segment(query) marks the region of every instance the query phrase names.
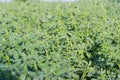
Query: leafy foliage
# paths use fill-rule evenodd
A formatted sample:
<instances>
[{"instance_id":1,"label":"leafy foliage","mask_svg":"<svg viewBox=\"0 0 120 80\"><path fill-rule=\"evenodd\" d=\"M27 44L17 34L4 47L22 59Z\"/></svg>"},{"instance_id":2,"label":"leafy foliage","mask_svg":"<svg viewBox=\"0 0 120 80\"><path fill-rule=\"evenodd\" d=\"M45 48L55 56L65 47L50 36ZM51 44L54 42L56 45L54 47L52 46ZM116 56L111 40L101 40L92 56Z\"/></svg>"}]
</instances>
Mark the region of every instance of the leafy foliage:
<instances>
[{"instance_id":1,"label":"leafy foliage","mask_svg":"<svg viewBox=\"0 0 120 80\"><path fill-rule=\"evenodd\" d=\"M120 3L114 3L107 0L82 0L78 2L68 3L49 3L38 1L33 0L32 2L28 0L29 1L23 2L13 2L5 4L0 3L0 80L119 80L120 78L120 7Z\"/></svg>"}]
</instances>

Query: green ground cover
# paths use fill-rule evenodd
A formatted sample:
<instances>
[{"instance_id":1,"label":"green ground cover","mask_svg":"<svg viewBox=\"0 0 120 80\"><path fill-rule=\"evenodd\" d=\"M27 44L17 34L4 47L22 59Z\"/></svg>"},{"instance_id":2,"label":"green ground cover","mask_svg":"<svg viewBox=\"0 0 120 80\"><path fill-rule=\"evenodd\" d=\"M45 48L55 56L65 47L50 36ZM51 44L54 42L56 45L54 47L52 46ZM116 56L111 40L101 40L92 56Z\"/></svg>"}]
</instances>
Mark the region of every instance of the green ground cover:
<instances>
[{"instance_id":1,"label":"green ground cover","mask_svg":"<svg viewBox=\"0 0 120 80\"><path fill-rule=\"evenodd\" d=\"M112 1L104 0L82 0L78 2L68 3L56 3L58 2L52 3L53 2L48 3L39 1L32 0L32 2L30 1L21 2L17 1L9 3L0 3L0 80L120 80L120 3Z\"/></svg>"}]
</instances>

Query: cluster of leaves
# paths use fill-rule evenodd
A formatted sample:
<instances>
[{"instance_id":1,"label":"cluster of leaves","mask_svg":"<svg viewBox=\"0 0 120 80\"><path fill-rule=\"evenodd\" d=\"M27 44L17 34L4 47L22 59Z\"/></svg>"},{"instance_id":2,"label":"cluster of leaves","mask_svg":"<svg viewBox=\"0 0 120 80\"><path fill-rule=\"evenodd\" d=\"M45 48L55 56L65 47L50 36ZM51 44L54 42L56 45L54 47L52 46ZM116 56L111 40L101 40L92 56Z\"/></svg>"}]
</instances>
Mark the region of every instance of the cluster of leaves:
<instances>
[{"instance_id":1,"label":"cluster of leaves","mask_svg":"<svg viewBox=\"0 0 120 80\"><path fill-rule=\"evenodd\" d=\"M0 80L119 80L120 78L120 8L119 10L120 4L118 3L114 3L107 0L80 0L79 2L67 3L48 3L35 0L31 1L27 0L29 1L23 2L13 2L5 4L0 4Z\"/></svg>"}]
</instances>

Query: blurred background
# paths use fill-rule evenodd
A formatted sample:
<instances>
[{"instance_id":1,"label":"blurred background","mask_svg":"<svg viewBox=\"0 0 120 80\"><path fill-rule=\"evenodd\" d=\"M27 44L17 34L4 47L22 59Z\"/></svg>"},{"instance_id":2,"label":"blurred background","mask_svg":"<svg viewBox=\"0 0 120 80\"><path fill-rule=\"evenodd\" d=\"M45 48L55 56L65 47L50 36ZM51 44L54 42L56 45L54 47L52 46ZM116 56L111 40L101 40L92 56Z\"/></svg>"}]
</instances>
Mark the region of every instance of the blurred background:
<instances>
[{"instance_id":1,"label":"blurred background","mask_svg":"<svg viewBox=\"0 0 120 80\"><path fill-rule=\"evenodd\" d=\"M42 0L40 1L52 2L60 1L63 2L68 2L79 1L77 0ZM0 0L0 2L11 2L13 0ZM19 0L22 1L27 1L25 0Z\"/></svg>"},{"instance_id":2,"label":"blurred background","mask_svg":"<svg viewBox=\"0 0 120 80\"><path fill-rule=\"evenodd\" d=\"M0 2L11 2L11 0L0 0Z\"/></svg>"}]
</instances>

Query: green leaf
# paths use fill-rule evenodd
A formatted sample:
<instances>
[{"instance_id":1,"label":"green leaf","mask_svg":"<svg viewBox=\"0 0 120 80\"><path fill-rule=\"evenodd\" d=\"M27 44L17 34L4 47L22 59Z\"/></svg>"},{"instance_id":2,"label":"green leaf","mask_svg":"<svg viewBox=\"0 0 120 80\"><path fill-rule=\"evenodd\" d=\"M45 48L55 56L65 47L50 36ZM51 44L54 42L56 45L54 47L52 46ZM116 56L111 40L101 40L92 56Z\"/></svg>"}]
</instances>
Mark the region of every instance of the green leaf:
<instances>
[{"instance_id":1,"label":"green leaf","mask_svg":"<svg viewBox=\"0 0 120 80\"><path fill-rule=\"evenodd\" d=\"M26 74L21 74L20 76L20 80L26 80Z\"/></svg>"}]
</instances>

